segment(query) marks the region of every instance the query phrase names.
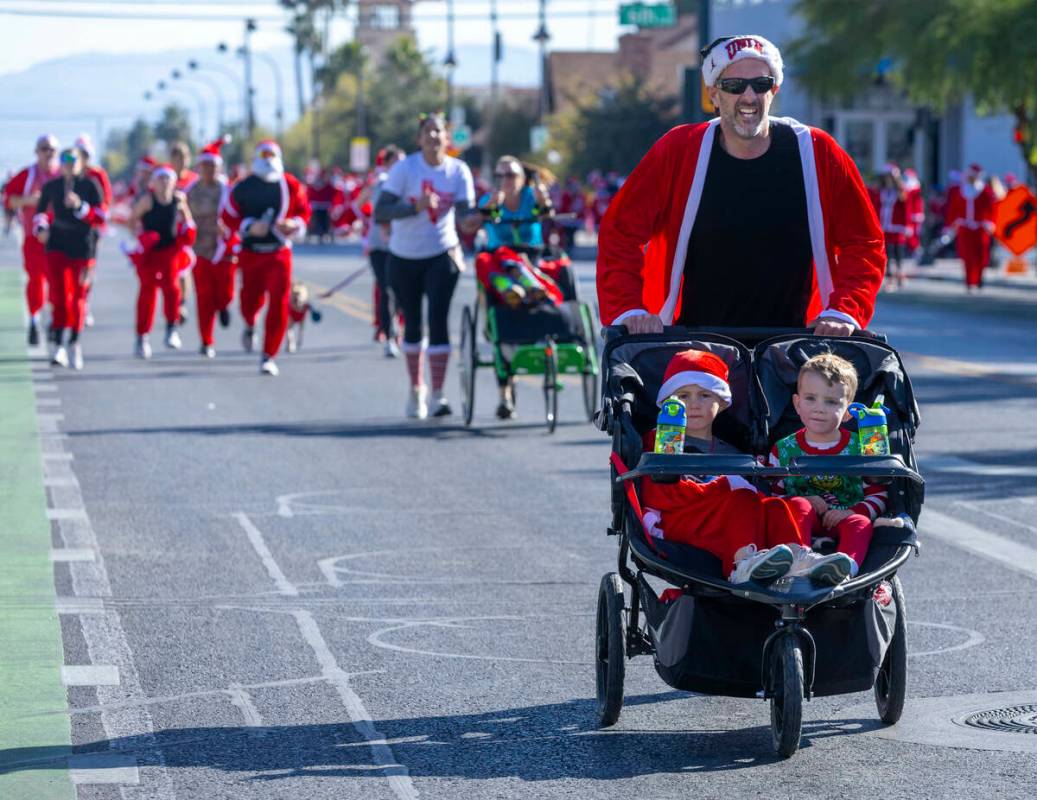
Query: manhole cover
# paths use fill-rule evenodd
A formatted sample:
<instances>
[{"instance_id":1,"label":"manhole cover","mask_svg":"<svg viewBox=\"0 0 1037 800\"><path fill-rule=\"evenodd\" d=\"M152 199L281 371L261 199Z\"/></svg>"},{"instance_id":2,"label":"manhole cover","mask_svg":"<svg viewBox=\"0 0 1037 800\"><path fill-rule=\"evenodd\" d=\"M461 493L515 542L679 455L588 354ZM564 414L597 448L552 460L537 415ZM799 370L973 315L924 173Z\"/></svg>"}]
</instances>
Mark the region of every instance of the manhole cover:
<instances>
[{"instance_id":1,"label":"manhole cover","mask_svg":"<svg viewBox=\"0 0 1037 800\"><path fill-rule=\"evenodd\" d=\"M1026 704L976 712L954 721L964 726L999 732L1037 734L1037 704Z\"/></svg>"}]
</instances>

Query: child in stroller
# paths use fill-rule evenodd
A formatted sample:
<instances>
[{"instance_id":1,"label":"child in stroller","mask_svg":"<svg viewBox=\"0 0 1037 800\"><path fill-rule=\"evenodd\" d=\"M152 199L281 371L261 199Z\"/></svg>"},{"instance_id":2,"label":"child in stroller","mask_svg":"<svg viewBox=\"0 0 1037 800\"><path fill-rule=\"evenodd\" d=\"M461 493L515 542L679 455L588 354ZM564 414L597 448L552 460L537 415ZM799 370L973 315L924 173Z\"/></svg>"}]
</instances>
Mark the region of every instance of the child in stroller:
<instances>
[{"instance_id":1,"label":"child in stroller","mask_svg":"<svg viewBox=\"0 0 1037 800\"><path fill-rule=\"evenodd\" d=\"M675 483L660 483L650 478L642 479L641 490L647 533L657 538L693 545L721 559L723 572L731 583L757 582L766 583L788 574L801 575L820 585L836 585L848 577L853 561L842 552L824 556L811 550L808 539L784 498L765 497L743 477L733 476L683 477ZM739 453L738 449L713 435L713 422L732 402L727 363L716 354L698 350L685 350L672 356L656 399L659 406L672 395L684 402L687 412L685 451L705 453ZM644 435L645 451L654 449L655 430Z\"/></svg>"},{"instance_id":2,"label":"child in stroller","mask_svg":"<svg viewBox=\"0 0 1037 800\"><path fill-rule=\"evenodd\" d=\"M483 287L492 298L512 308L531 307L547 302L557 305L563 301L563 294L556 281L543 270L534 265L528 257L502 245L491 253L480 254L476 261L477 276Z\"/></svg>"}]
</instances>

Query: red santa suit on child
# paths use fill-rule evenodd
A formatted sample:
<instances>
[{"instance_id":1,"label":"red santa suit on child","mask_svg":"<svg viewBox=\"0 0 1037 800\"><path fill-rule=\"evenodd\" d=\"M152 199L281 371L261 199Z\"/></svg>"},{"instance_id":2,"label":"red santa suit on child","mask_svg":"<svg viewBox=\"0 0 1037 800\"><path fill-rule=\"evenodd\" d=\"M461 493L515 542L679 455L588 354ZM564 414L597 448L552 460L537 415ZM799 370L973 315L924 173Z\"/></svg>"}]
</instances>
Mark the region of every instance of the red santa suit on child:
<instances>
[{"instance_id":1,"label":"red santa suit on child","mask_svg":"<svg viewBox=\"0 0 1037 800\"><path fill-rule=\"evenodd\" d=\"M982 274L989 261L992 236L995 226L993 219L996 201L993 192L984 179L982 167L977 164L971 164L960 183L949 188L945 210L945 227L956 232L957 251L964 264L966 286L970 291L982 285Z\"/></svg>"},{"instance_id":2,"label":"red santa suit on child","mask_svg":"<svg viewBox=\"0 0 1037 800\"><path fill-rule=\"evenodd\" d=\"M647 477L641 481L641 501L645 509L646 532L651 536L695 546L720 558L725 578L734 570L734 556L741 548L751 544L762 550L781 544L806 544L784 499L761 496L753 486L739 476L718 476L703 481L685 477L674 483L657 483ZM657 398L659 405L681 386L696 385L717 394L727 408L731 402L728 365L719 357L705 351L689 350L674 355L667 368ZM645 446L648 451L654 447L654 430L645 436Z\"/></svg>"},{"instance_id":3,"label":"red santa suit on child","mask_svg":"<svg viewBox=\"0 0 1037 800\"><path fill-rule=\"evenodd\" d=\"M23 231L22 253L23 265L27 278L25 293L27 308L31 319L30 334L33 344L38 343L38 315L46 300L48 267L45 247L33 234L33 219L36 209L36 198L44 185L59 175L57 155L58 141L53 135L45 135L38 138L35 146L38 152L42 146L52 150L44 166L38 162L20 170L3 188L3 202L5 207L13 209L12 199L17 197L20 204L17 212Z\"/></svg>"},{"instance_id":4,"label":"red santa suit on child","mask_svg":"<svg viewBox=\"0 0 1037 800\"><path fill-rule=\"evenodd\" d=\"M261 372L275 376L279 372L273 360L281 345L288 323L288 306L291 281L291 242L304 237L311 214L303 184L284 170L280 147L272 140L257 144L250 174L231 189L221 215L226 228L239 234L243 245L238 259L242 273L241 310L246 326L244 337L246 349L250 349L256 318L267 296L270 300L265 323Z\"/></svg>"}]
</instances>

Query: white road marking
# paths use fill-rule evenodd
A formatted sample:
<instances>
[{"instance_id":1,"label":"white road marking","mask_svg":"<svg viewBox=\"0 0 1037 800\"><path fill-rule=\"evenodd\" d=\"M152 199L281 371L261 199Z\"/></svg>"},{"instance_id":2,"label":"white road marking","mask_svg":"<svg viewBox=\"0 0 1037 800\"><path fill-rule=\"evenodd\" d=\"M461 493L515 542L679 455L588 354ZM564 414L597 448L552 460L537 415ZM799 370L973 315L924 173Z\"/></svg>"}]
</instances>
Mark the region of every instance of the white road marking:
<instances>
[{"instance_id":1,"label":"white road marking","mask_svg":"<svg viewBox=\"0 0 1037 800\"><path fill-rule=\"evenodd\" d=\"M46 384L42 385L34 382L33 389L38 393L45 393L56 392L58 388L56 384Z\"/></svg>"},{"instance_id":2,"label":"white road marking","mask_svg":"<svg viewBox=\"0 0 1037 800\"><path fill-rule=\"evenodd\" d=\"M245 727L259 728L264 726L263 720L249 693L239 684L234 683L230 686L227 693L231 703L241 711L244 721Z\"/></svg>"},{"instance_id":3,"label":"white road marking","mask_svg":"<svg viewBox=\"0 0 1037 800\"><path fill-rule=\"evenodd\" d=\"M406 767L397 762L382 733L377 730L370 715L359 696L350 686L350 675L340 668L309 611L300 610L292 612L301 633L313 651L325 677L337 692L346 709L353 727L368 741L375 761L384 771L391 789L400 800L415 800L419 796Z\"/></svg>"},{"instance_id":4,"label":"white road marking","mask_svg":"<svg viewBox=\"0 0 1037 800\"><path fill-rule=\"evenodd\" d=\"M919 466L923 473L929 471L956 473L979 477L1037 477L1037 467L1022 465L1000 465L976 462L953 455L938 455L919 460Z\"/></svg>"},{"instance_id":5,"label":"white road marking","mask_svg":"<svg viewBox=\"0 0 1037 800\"><path fill-rule=\"evenodd\" d=\"M991 561L996 562L1033 578L1037 578L1037 550L1004 537L979 528L942 513L928 509L923 510L920 523L922 537L935 538Z\"/></svg>"},{"instance_id":6,"label":"white road marking","mask_svg":"<svg viewBox=\"0 0 1037 800\"><path fill-rule=\"evenodd\" d=\"M96 560L96 552L90 548L52 548L50 552L51 561L55 563L84 562L92 562Z\"/></svg>"},{"instance_id":7,"label":"white road marking","mask_svg":"<svg viewBox=\"0 0 1037 800\"><path fill-rule=\"evenodd\" d=\"M57 612L60 614L72 615L89 614L101 614L105 613L104 598L94 597L65 597L57 597L55 603Z\"/></svg>"},{"instance_id":8,"label":"white road marking","mask_svg":"<svg viewBox=\"0 0 1037 800\"><path fill-rule=\"evenodd\" d=\"M67 475L57 476L45 475L43 479L44 486L49 487L63 487L78 486L78 480L72 475Z\"/></svg>"},{"instance_id":9,"label":"white road marking","mask_svg":"<svg viewBox=\"0 0 1037 800\"><path fill-rule=\"evenodd\" d=\"M1037 533L1037 526L1030 525L1015 519L987 509L978 504L965 501L956 501L956 505L966 508L973 511L1012 525L1033 533Z\"/></svg>"},{"instance_id":10,"label":"white road marking","mask_svg":"<svg viewBox=\"0 0 1037 800\"><path fill-rule=\"evenodd\" d=\"M245 512L237 512L232 515L246 533L250 543L262 562L269 575L274 582L280 594L290 596L296 596L300 593L281 570L266 544L262 534L254 524Z\"/></svg>"},{"instance_id":11,"label":"white road marking","mask_svg":"<svg viewBox=\"0 0 1037 800\"><path fill-rule=\"evenodd\" d=\"M85 521L88 519L85 508L80 507L78 508L50 508L46 509L46 515L49 520L54 521L66 520Z\"/></svg>"},{"instance_id":12,"label":"white road marking","mask_svg":"<svg viewBox=\"0 0 1037 800\"><path fill-rule=\"evenodd\" d=\"M68 757L68 764L71 782L76 785L109 784L139 785L140 779L136 759L130 756L107 753L95 753Z\"/></svg>"},{"instance_id":13,"label":"white road marking","mask_svg":"<svg viewBox=\"0 0 1037 800\"><path fill-rule=\"evenodd\" d=\"M944 654L972 648L981 644L985 641L985 637L978 631L950 624L909 620L907 624L958 632L967 634L967 640L959 644L927 651L909 652L909 657L918 657Z\"/></svg>"},{"instance_id":14,"label":"white road marking","mask_svg":"<svg viewBox=\"0 0 1037 800\"><path fill-rule=\"evenodd\" d=\"M58 452L44 452L40 454L43 460L63 461L70 461L74 460L73 454L64 452L56 451Z\"/></svg>"},{"instance_id":15,"label":"white road marking","mask_svg":"<svg viewBox=\"0 0 1037 800\"><path fill-rule=\"evenodd\" d=\"M92 664L90 665L62 665L61 670L61 677L65 686L117 686L121 683L118 667L111 665Z\"/></svg>"},{"instance_id":16,"label":"white road marking","mask_svg":"<svg viewBox=\"0 0 1037 800\"><path fill-rule=\"evenodd\" d=\"M61 399L56 397L43 397L36 399L37 408L47 408L60 407L62 403Z\"/></svg>"}]
</instances>

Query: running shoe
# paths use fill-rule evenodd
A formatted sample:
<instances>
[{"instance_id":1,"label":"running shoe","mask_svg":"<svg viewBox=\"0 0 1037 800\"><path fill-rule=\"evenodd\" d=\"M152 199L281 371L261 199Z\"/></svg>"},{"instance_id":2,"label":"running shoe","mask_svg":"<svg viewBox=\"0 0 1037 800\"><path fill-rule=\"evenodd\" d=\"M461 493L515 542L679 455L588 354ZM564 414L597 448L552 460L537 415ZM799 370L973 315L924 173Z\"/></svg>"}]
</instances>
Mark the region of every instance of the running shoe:
<instances>
[{"instance_id":1,"label":"running shoe","mask_svg":"<svg viewBox=\"0 0 1037 800\"><path fill-rule=\"evenodd\" d=\"M91 328L94 326L95 322L94 318L91 312L87 311L84 319L84 323L86 327Z\"/></svg>"},{"instance_id":2,"label":"running shoe","mask_svg":"<svg viewBox=\"0 0 1037 800\"><path fill-rule=\"evenodd\" d=\"M219 321L222 328L226 328L230 326L231 318L230 312L228 308L224 308L219 310L218 315Z\"/></svg>"},{"instance_id":3,"label":"running shoe","mask_svg":"<svg viewBox=\"0 0 1037 800\"><path fill-rule=\"evenodd\" d=\"M255 328L246 327L242 334L242 343L244 351L249 353L253 352L256 344Z\"/></svg>"},{"instance_id":4,"label":"running shoe","mask_svg":"<svg viewBox=\"0 0 1037 800\"><path fill-rule=\"evenodd\" d=\"M69 367L69 358L65 347L61 345L58 345L52 357L51 362L51 366L65 367Z\"/></svg>"},{"instance_id":5,"label":"running shoe","mask_svg":"<svg viewBox=\"0 0 1037 800\"><path fill-rule=\"evenodd\" d=\"M383 352L385 357L393 359L400 357L400 350L394 338L388 337L384 344Z\"/></svg>"},{"instance_id":6,"label":"running shoe","mask_svg":"<svg viewBox=\"0 0 1037 800\"><path fill-rule=\"evenodd\" d=\"M260 367L260 373L274 377L279 376L279 369L272 357L264 357L261 362Z\"/></svg>"},{"instance_id":7,"label":"running shoe","mask_svg":"<svg viewBox=\"0 0 1037 800\"><path fill-rule=\"evenodd\" d=\"M835 586L856 575L858 571L858 566L854 559L844 553L836 553L825 556L819 556L805 575L814 583L827 586Z\"/></svg>"},{"instance_id":8,"label":"running shoe","mask_svg":"<svg viewBox=\"0 0 1037 800\"><path fill-rule=\"evenodd\" d=\"M149 341L147 335L142 335L137 338L135 353L137 357L146 360L152 358L152 349Z\"/></svg>"},{"instance_id":9,"label":"running shoe","mask_svg":"<svg viewBox=\"0 0 1037 800\"><path fill-rule=\"evenodd\" d=\"M71 359L72 368L77 371L81 371L84 367L84 362L81 345L77 342L70 345Z\"/></svg>"},{"instance_id":10,"label":"running shoe","mask_svg":"<svg viewBox=\"0 0 1037 800\"><path fill-rule=\"evenodd\" d=\"M502 399L499 403L496 412L497 419L508 420L515 418L515 407L509 399Z\"/></svg>"},{"instance_id":11,"label":"running shoe","mask_svg":"<svg viewBox=\"0 0 1037 800\"><path fill-rule=\"evenodd\" d=\"M296 331L292 328L288 329L286 339L287 339L286 348L288 353L295 353L297 349L297 340Z\"/></svg>"},{"instance_id":12,"label":"running shoe","mask_svg":"<svg viewBox=\"0 0 1037 800\"><path fill-rule=\"evenodd\" d=\"M427 387L423 385L419 386L413 387L409 390L408 400L405 411L407 418L424 419L428 417L427 391Z\"/></svg>"},{"instance_id":13,"label":"running shoe","mask_svg":"<svg viewBox=\"0 0 1037 800\"><path fill-rule=\"evenodd\" d=\"M735 567L728 578L729 582L737 584L752 581L760 583L773 581L785 575L793 564L793 553L787 545L780 545L764 550L758 550L755 544L749 544L739 549L734 557Z\"/></svg>"},{"instance_id":14,"label":"running shoe","mask_svg":"<svg viewBox=\"0 0 1037 800\"><path fill-rule=\"evenodd\" d=\"M214 346L210 344L211 345L202 345L200 349L200 354L207 358L211 359L215 357L216 353Z\"/></svg>"},{"instance_id":15,"label":"running shoe","mask_svg":"<svg viewBox=\"0 0 1037 800\"><path fill-rule=\"evenodd\" d=\"M181 338L175 326L170 325L167 330L164 342L166 347L172 349L179 350L182 346Z\"/></svg>"},{"instance_id":16,"label":"running shoe","mask_svg":"<svg viewBox=\"0 0 1037 800\"><path fill-rule=\"evenodd\" d=\"M30 320L28 331L28 345L34 347L40 344L40 331L38 321L34 318Z\"/></svg>"},{"instance_id":17,"label":"running shoe","mask_svg":"<svg viewBox=\"0 0 1037 800\"><path fill-rule=\"evenodd\" d=\"M178 324L181 325L185 324L189 319L189 314L188 307L186 303L182 303L179 307L178 314Z\"/></svg>"},{"instance_id":18,"label":"running shoe","mask_svg":"<svg viewBox=\"0 0 1037 800\"><path fill-rule=\"evenodd\" d=\"M453 414L452 409L445 395L441 394L433 400L434 411L432 413L432 417L444 417Z\"/></svg>"}]
</instances>

